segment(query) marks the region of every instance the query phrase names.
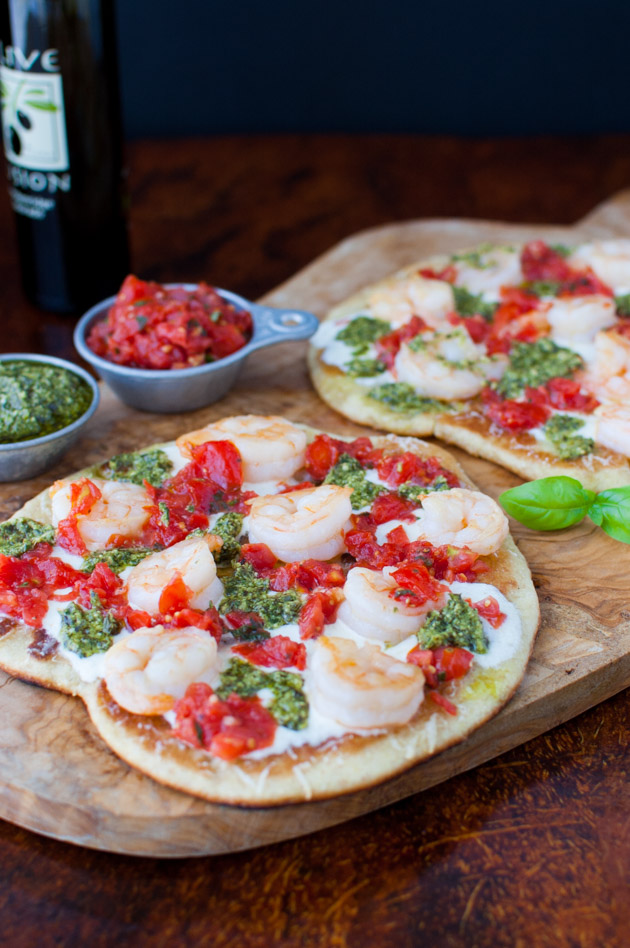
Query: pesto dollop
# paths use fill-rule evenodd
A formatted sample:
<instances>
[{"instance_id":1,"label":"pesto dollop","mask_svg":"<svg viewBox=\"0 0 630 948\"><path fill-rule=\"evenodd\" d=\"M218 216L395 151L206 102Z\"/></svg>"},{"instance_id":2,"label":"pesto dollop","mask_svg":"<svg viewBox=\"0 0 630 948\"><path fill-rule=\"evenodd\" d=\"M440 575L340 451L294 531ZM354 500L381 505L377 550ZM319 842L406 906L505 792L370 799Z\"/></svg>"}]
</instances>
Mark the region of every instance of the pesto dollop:
<instances>
[{"instance_id":1,"label":"pesto dollop","mask_svg":"<svg viewBox=\"0 0 630 948\"><path fill-rule=\"evenodd\" d=\"M211 530L212 533L219 536L223 540L223 544L217 555L218 562L224 565L228 565L235 557L239 555L241 546L239 539L241 534L243 522L243 515L234 512L230 512L222 515L218 518Z\"/></svg>"},{"instance_id":2,"label":"pesto dollop","mask_svg":"<svg viewBox=\"0 0 630 948\"><path fill-rule=\"evenodd\" d=\"M28 518L23 517L0 524L0 553L7 556L18 557L42 542L53 545L55 540L55 531L53 527Z\"/></svg>"},{"instance_id":3,"label":"pesto dollop","mask_svg":"<svg viewBox=\"0 0 630 948\"><path fill-rule=\"evenodd\" d=\"M352 509L357 510L371 504L378 494L383 492L385 488L370 481L366 477L366 472L358 461L349 455L344 453L339 458L324 479L324 484L331 484L339 486L352 488L351 503Z\"/></svg>"},{"instance_id":4,"label":"pesto dollop","mask_svg":"<svg viewBox=\"0 0 630 948\"><path fill-rule=\"evenodd\" d=\"M263 577L259 577L249 563L237 563L232 575L224 579L224 597L220 606L221 613L225 614L234 611L254 612L262 617L265 627L272 629L297 621L302 605L302 600L298 592L294 589L276 593L271 591L269 581Z\"/></svg>"},{"instance_id":5,"label":"pesto dollop","mask_svg":"<svg viewBox=\"0 0 630 948\"><path fill-rule=\"evenodd\" d=\"M121 624L111 613L105 611L95 590L90 592L90 609L85 609L76 603L73 603L61 613L61 640L63 645L83 658L108 650L113 643L113 636L120 632Z\"/></svg>"},{"instance_id":6,"label":"pesto dollop","mask_svg":"<svg viewBox=\"0 0 630 948\"><path fill-rule=\"evenodd\" d=\"M487 321L491 321L494 314L499 304L484 301L482 296L473 294L463 287L453 286L454 303L456 312L463 317L467 317L479 314Z\"/></svg>"},{"instance_id":7,"label":"pesto dollop","mask_svg":"<svg viewBox=\"0 0 630 948\"><path fill-rule=\"evenodd\" d=\"M544 427L544 434L554 446L559 456L563 459L573 459L592 452L595 445L593 438L575 434L583 425L583 421L576 417L564 414L556 414L551 417Z\"/></svg>"},{"instance_id":8,"label":"pesto dollop","mask_svg":"<svg viewBox=\"0 0 630 948\"><path fill-rule=\"evenodd\" d=\"M338 332L335 338L339 341L343 342L354 350L354 355L357 356L365 353L373 341L391 331L391 323L375 318L361 315L354 318L342 329Z\"/></svg>"},{"instance_id":9,"label":"pesto dollop","mask_svg":"<svg viewBox=\"0 0 630 948\"><path fill-rule=\"evenodd\" d=\"M384 404L392 411L405 413L428 412L445 412L453 410L453 406L445 402L424 396L418 395L410 384L401 382L384 383L375 387L369 391L368 397Z\"/></svg>"},{"instance_id":10,"label":"pesto dollop","mask_svg":"<svg viewBox=\"0 0 630 948\"><path fill-rule=\"evenodd\" d=\"M568 377L583 364L582 358L570 349L558 345L550 338L543 338L531 343L518 341L514 343L510 352L510 365L497 385L497 392L505 398L512 399L521 394L525 387L537 388L553 378Z\"/></svg>"},{"instance_id":11,"label":"pesto dollop","mask_svg":"<svg viewBox=\"0 0 630 948\"><path fill-rule=\"evenodd\" d=\"M91 388L81 377L62 367L23 360L0 361L0 442L5 444L31 440L63 429L81 417L89 407L93 398Z\"/></svg>"},{"instance_id":12,"label":"pesto dollop","mask_svg":"<svg viewBox=\"0 0 630 948\"><path fill-rule=\"evenodd\" d=\"M242 697L250 697L264 689L269 689L273 694L273 699L267 708L281 726L294 730L304 729L308 722L309 705L303 691L304 683L302 677L298 674L282 670L267 673L251 663L232 658L220 677L220 685L216 693L222 700L235 693Z\"/></svg>"},{"instance_id":13,"label":"pesto dollop","mask_svg":"<svg viewBox=\"0 0 630 948\"><path fill-rule=\"evenodd\" d=\"M417 634L418 639L423 648L432 649L442 646L459 646L478 653L487 653L489 644L483 629L479 613L457 593L451 593L445 607L440 610L434 610L429 613L426 621Z\"/></svg>"},{"instance_id":14,"label":"pesto dollop","mask_svg":"<svg viewBox=\"0 0 630 948\"><path fill-rule=\"evenodd\" d=\"M112 549L92 552L86 557L80 571L87 573L92 573L96 566L100 563L104 563L117 575L126 568L135 566L149 555L156 550L149 548L116 548Z\"/></svg>"},{"instance_id":15,"label":"pesto dollop","mask_svg":"<svg viewBox=\"0 0 630 948\"><path fill-rule=\"evenodd\" d=\"M422 496L430 492L447 490L451 489L451 486L443 475L439 475L428 485L422 485L416 484L410 481L404 483L398 487L397 492L402 499L409 500L415 503L420 502Z\"/></svg>"},{"instance_id":16,"label":"pesto dollop","mask_svg":"<svg viewBox=\"0 0 630 948\"><path fill-rule=\"evenodd\" d=\"M167 455L162 449L156 448L144 452L122 453L113 457L99 468L99 474L105 478L141 485L146 481L154 487L160 487L171 474L173 465Z\"/></svg>"}]
</instances>

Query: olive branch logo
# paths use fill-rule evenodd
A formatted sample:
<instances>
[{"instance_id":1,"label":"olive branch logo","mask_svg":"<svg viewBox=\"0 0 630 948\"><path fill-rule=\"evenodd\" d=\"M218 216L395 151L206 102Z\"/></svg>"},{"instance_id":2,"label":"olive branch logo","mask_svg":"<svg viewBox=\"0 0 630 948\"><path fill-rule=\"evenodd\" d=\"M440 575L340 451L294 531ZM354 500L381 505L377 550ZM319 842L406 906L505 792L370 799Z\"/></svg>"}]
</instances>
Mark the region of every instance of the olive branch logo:
<instances>
[{"instance_id":1,"label":"olive branch logo","mask_svg":"<svg viewBox=\"0 0 630 948\"><path fill-rule=\"evenodd\" d=\"M35 119L25 112L25 108L51 113L58 112L59 108L54 102L50 100L49 93L45 88L38 87L36 81L25 79L15 84L13 91L4 80L0 81L0 92L6 140L10 150L16 155L20 155L22 148L22 141L20 135L20 130L32 130Z\"/></svg>"}]
</instances>

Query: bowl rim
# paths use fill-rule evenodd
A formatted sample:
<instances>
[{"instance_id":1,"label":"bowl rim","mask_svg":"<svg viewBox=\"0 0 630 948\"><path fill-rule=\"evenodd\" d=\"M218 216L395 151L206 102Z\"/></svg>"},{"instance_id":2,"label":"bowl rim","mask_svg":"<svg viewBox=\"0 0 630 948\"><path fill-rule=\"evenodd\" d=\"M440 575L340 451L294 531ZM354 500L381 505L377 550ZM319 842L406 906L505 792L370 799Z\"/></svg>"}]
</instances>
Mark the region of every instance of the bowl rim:
<instances>
[{"instance_id":1,"label":"bowl rim","mask_svg":"<svg viewBox=\"0 0 630 948\"><path fill-rule=\"evenodd\" d=\"M64 359L55 356L33 353L2 353L0 357L0 362L13 361L26 361L54 365L74 373L88 383L92 393L92 399L87 409L75 421L57 430L35 438L7 443L0 443L0 455L5 454L18 450L23 450L43 445L71 433L84 425L95 412L100 402L100 390L97 381L83 367Z\"/></svg>"},{"instance_id":2,"label":"bowl rim","mask_svg":"<svg viewBox=\"0 0 630 948\"><path fill-rule=\"evenodd\" d=\"M95 304L83 314L77 323L73 334L74 344L80 356L95 367L100 372L118 375L122 377L142 379L171 379L175 380L193 377L197 375L210 374L244 359L250 352L256 336L256 312L252 308L255 304L236 293L216 286L212 286L216 293L251 313L254 327L251 337L245 345L229 355L208 363L177 369L150 369L123 365L104 358L89 348L86 340L87 332L99 318L105 318L109 309L114 305L117 295L113 295ZM191 291L198 288L198 283L172 282L160 284L166 288L182 288Z\"/></svg>"}]
</instances>

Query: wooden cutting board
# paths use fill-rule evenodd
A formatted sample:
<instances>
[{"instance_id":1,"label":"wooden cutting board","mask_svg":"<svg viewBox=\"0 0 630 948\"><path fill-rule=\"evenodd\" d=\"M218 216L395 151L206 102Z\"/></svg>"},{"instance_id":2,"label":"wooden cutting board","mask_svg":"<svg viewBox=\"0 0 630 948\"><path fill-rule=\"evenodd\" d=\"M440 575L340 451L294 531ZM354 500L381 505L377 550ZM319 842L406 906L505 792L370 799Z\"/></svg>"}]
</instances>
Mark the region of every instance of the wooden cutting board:
<instances>
[{"instance_id":1,"label":"wooden cutting board","mask_svg":"<svg viewBox=\"0 0 630 948\"><path fill-rule=\"evenodd\" d=\"M156 784L119 760L96 734L81 701L0 675L0 816L36 832L89 847L128 854L175 857L222 853L250 848L304 834L345 821L418 792L477 765L557 725L621 690L630 683L630 549L587 523L557 535L534 534L516 524L513 532L531 567L541 601L542 621L532 660L520 689L505 709L462 744L377 787L332 800L268 809L249 809L209 804ZM244 412L275 413L334 432L355 436L367 430L348 422L320 402L310 386L304 363L305 344L286 344L263 352L246 367L237 386L224 401L189 415L156 416L127 409L108 390L86 436L54 471L30 482L0 485L0 519L5 519L27 499L58 477L119 452L161 441L225 415ZM482 242L519 241L541 236L555 242L630 233L630 194L627 190L600 207L573 228L546 227L463 220L423 220L385 226L350 237L265 298L269 304L310 308L319 315L355 290L405 264L440 251L450 251ZM491 464L453 450L478 485L495 496L519 479Z\"/></svg>"}]
</instances>

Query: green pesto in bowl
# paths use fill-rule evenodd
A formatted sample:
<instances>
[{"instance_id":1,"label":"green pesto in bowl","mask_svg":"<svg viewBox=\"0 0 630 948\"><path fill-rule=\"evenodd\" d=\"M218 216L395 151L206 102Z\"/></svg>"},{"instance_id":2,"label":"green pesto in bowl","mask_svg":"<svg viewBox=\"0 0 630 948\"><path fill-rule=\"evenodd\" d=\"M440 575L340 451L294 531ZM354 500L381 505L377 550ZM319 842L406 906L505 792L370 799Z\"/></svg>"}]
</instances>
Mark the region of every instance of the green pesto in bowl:
<instances>
[{"instance_id":1,"label":"green pesto in bowl","mask_svg":"<svg viewBox=\"0 0 630 948\"><path fill-rule=\"evenodd\" d=\"M60 430L73 423L87 411L94 397L89 385L78 375L62 367L42 362L15 359L0 362L0 444L9 444L32 440Z\"/></svg>"}]
</instances>

